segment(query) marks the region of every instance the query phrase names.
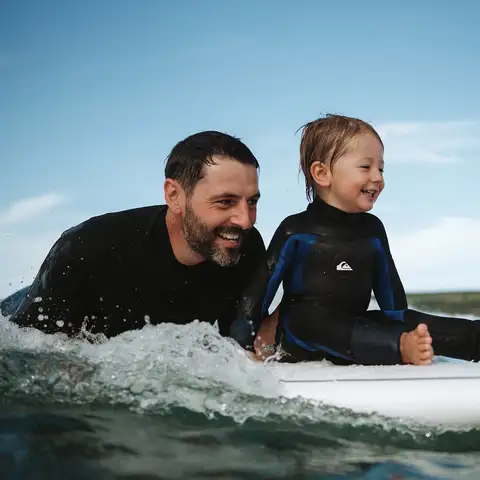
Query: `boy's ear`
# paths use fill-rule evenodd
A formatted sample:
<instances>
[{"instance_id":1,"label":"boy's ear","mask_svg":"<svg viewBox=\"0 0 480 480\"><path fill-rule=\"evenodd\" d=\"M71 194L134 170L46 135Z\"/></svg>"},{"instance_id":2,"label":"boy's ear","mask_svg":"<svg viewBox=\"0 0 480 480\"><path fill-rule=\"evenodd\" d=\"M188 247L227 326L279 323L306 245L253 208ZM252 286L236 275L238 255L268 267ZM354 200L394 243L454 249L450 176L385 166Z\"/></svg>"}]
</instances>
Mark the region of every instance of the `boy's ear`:
<instances>
[{"instance_id":1,"label":"boy's ear","mask_svg":"<svg viewBox=\"0 0 480 480\"><path fill-rule=\"evenodd\" d=\"M310 169L310 173L314 181L318 186L323 187L329 187L331 183L331 174L330 169L326 163L318 161L316 161L311 164Z\"/></svg>"},{"instance_id":2,"label":"boy's ear","mask_svg":"<svg viewBox=\"0 0 480 480\"><path fill-rule=\"evenodd\" d=\"M181 213L185 195L183 189L178 182L172 179L167 178L164 183L164 191L165 201L168 206L173 212L177 214Z\"/></svg>"}]
</instances>

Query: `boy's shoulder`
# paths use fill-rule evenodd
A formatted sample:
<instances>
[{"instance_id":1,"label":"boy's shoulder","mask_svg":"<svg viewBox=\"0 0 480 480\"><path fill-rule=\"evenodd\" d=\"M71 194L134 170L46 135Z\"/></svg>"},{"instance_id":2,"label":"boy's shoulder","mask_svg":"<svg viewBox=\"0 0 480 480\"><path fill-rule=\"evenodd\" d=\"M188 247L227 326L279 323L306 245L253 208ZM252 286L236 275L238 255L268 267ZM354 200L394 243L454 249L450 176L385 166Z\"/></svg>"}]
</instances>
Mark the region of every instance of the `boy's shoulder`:
<instances>
[{"instance_id":1,"label":"boy's shoulder","mask_svg":"<svg viewBox=\"0 0 480 480\"><path fill-rule=\"evenodd\" d=\"M377 237L382 241L384 241L387 239L387 235L385 227L381 219L375 215L366 211L365 213L359 214L363 216L362 221L365 229L373 235Z\"/></svg>"},{"instance_id":2,"label":"boy's shoulder","mask_svg":"<svg viewBox=\"0 0 480 480\"><path fill-rule=\"evenodd\" d=\"M305 210L289 215L283 219L280 225L286 228L297 228L302 226L306 223L310 221L308 212Z\"/></svg>"},{"instance_id":3,"label":"boy's shoulder","mask_svg":"<svg viewBox=\"0 0 480 480\"><path fill-rule=\"evenodd\" d=\"M285 238L291 237L293 235L304 233L309 233L312 229L312 222L309 214L305 210L297 213L291 214L284 218L278 226L277 231L277 235L280 234Z\"/></svg>"},{"instance_id":4,"label":"boy's shoulder","mask_svg":"<svg viewBox=\"0 0 480 480\"><path fill-rule=\"evenodd\" d=\"M373 225L383 225L383 224L379 217L369 212L363 212L365 213L361 213L358 215L362 216L364 221L369 223Z\"/></svg>"},{"instance_id":5,"label":"boy's shoulder","mask_svg":"<svg viewBox=\"0 0 480 480\"><path fill-rule=\"evenodd\" d=\"M365 222L366 222L370 225L375 226L378 228L384 229L384 225L381 219L377 216L376 215L369 212L365 212L365 213L360 214L364 216Z\"/></svg>"}]
</instances>

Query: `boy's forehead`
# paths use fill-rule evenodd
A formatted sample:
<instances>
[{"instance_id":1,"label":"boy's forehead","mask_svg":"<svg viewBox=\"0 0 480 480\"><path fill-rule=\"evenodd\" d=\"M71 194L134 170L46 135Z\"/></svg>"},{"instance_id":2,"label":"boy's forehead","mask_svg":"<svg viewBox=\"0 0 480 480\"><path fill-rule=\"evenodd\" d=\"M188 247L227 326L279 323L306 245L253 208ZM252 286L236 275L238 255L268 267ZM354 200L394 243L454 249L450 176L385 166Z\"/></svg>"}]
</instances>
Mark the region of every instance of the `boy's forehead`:
<instances>
[{"instance_id":1,"label":"boy's forehead","mask_svg":"<svg viewBox=\"0 0 480 480\"><path fill-rule=\"evenodd\" d=\"M384 149L382 144L377 137L373 135L368 133L357 135L357 136L350 141L349 147L350 152L357 153L363 157L369 157L373 159L379 159L383 161L383 153Z\"/></svg>"}]
</instances>

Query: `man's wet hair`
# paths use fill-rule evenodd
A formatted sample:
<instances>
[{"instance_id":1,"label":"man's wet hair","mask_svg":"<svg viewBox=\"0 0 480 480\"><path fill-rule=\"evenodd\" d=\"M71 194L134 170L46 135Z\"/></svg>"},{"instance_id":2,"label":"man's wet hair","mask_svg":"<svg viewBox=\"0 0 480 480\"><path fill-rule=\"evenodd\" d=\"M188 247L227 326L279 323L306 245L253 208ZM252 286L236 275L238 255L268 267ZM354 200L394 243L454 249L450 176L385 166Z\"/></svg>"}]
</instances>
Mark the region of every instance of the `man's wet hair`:
<instances>
[{"instance_id":1,"label":"man's wet hair","mask_svg":"<svg viewBox=\"0 0 480 480\"><path fill-rule=\"evenodd\" d=\"M205 167L215 164L214 156L218 156L231 158L241 163L259 168L259 164L256 158L249 148L238 138L228 134L217 131L203 131L189 136L175 145L166 159L165 174L165 178L175 179L189 195L205 174Z\"/></svg>"}]
</instances>

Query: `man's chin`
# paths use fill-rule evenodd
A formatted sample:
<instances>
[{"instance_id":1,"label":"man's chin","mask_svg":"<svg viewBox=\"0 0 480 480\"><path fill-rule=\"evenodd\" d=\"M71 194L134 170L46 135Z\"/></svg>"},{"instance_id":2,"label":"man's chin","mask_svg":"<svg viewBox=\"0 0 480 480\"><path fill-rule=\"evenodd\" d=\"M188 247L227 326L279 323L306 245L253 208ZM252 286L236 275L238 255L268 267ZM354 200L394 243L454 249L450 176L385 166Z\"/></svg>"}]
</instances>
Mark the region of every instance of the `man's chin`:
<instances>
[{"instance_id":1,"label":"man's chin","mask_svg":"<svg viewBox=\"0 0 480 480\"><path fill-rule=\"evenodd\" d=\"M222 248L218 248L213 251L210 257L213 262L222 267L230 267L235 265L239 262L240 258L240 248L238 247L233 248L233 247L228 248L224 247Z\"/></svg>"}]
</instances>

